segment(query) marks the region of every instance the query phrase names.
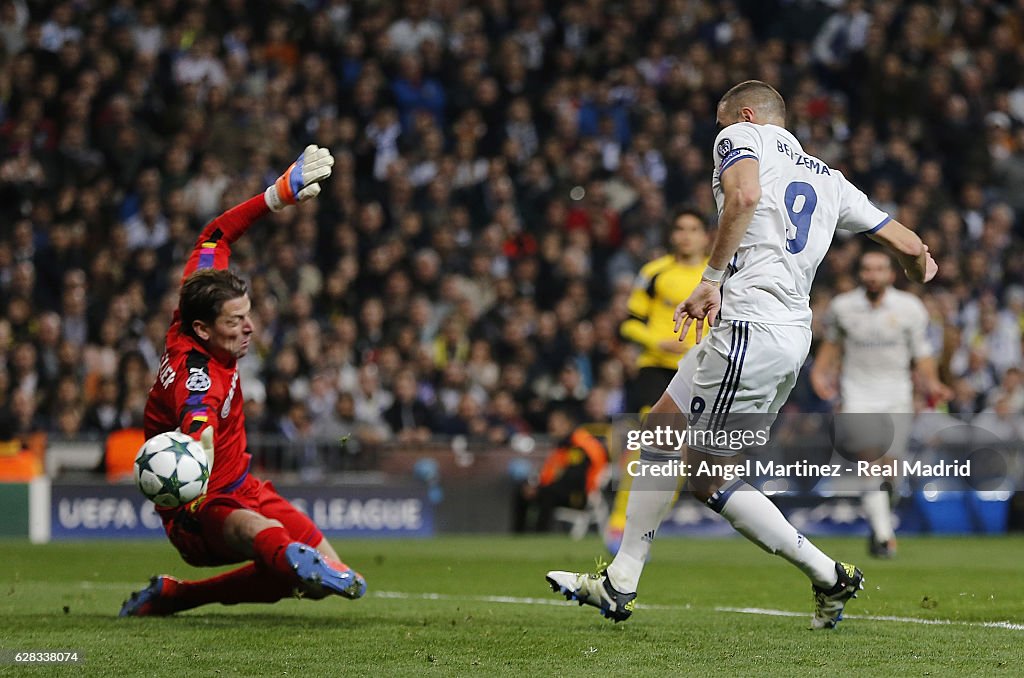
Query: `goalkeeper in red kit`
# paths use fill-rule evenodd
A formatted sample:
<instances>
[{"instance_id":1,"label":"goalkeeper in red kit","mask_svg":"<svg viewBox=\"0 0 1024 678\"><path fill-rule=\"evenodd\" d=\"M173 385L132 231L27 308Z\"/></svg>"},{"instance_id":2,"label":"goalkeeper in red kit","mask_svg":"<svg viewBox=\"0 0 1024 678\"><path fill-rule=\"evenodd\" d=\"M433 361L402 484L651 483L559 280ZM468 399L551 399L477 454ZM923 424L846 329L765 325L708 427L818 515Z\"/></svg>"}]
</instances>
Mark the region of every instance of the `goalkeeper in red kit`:
<instances>
[{"instance_id":1,"label":"goalkeeper in red kit","mask_svg":"<svg viewBox=\"0 0 1024 678\"><path fill-rule=\"evenodd\" d=\"M212 466L207 494L179 508L158 509L169 539L187 563L198 567L253 561L237 569L202 581L182 581L167 575L154 576L149 586L131 595L121 608L120 616L166 615L211 603L273 602L296 594L317 599L333 594L359 599L367 588L362 576L344 564L312 521L278 494L272 484L250 475L242 395L236 361L247 353L254 328L246 284L228 269L230 247L257 219L318 195L321 181L330 176L334 160L329 151L311 144L267 191L228 210L208 224L199 237L184 270L179 304L166 338L166 350L144 411L146 438L177 428L200 441Z\"/></svg>"}]
</instances>

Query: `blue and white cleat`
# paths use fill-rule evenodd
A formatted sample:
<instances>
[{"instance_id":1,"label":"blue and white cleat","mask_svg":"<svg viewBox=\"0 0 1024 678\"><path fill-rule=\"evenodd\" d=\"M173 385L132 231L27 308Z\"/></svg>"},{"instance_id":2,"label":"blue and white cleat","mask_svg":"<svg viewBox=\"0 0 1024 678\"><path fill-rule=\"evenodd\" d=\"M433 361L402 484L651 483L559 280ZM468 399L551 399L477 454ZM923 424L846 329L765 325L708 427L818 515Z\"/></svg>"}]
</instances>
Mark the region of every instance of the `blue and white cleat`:
<instances>
[{"instance_id":1,"label":"blue and white cleat","mask_svg":"<svg viewBox=\"0 0 1024 678\"><path fill-rule=\"evenodd\" d=\"M128 599L124 601L119 613L118 617L139 616L163 616L173 613L170 609L161 604L168 589L179 581L167 575L159 575L151 578L150 583L146 588L132 593Z\"/></svg>"},{"instance_id":2,"label":"blue and white cleat","mask_svg":"<svg viewBox=\"0 0 1024 678\"><path fill-rule=\"evenodd\" d=\"M857 597L857 592L863 589L864 574L852 564L836 562L835 566L837 574L837 584L830 589L823 589L812 585L816 608L814 616L811 621L811 629L833 629L842 619L845 606L850 599Z\"/></svg>"},{"instance_id":3,"label":"blue and white cleat","mask_svg":"<svg viewBox=\"0 0 1024 678\"><path fill-rule=\"evenodd\" d=\"M604 568L599 567L597 573L579 573L564 571L549 571L545 577L554 592L564 595L567 600L578 602L581 606L585 604L598 608L602 616L611 619L616 623L624 621L630 617L634 608L636 593L621 593L612 586Z\"/></svg>"},{"instance_id":4,"label":"blue and white cleat","mask_svg":"<svg viewBox=\"0 0 1024 678\"><path fill-rule=\"evenodd\" d=\"M314 591L321 589L351 599L361 598L368 589L365 580L361 575L344 564L328 558L312 547L299 542L293 542L286 547L286 558L299 578Z\"/></svg>"}]
</instances>

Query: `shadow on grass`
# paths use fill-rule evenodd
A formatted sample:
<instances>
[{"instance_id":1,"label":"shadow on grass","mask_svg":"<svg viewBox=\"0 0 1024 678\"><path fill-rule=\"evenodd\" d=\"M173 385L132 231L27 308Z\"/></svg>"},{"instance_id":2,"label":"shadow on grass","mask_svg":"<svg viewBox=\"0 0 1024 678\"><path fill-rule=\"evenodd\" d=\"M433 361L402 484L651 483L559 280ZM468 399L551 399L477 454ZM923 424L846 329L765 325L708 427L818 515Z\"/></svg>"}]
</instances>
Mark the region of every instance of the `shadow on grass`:
<instances>
[{"instance_id":1,"label":"shadow on grass","mask_svg":"<svg viewBox=\"0 0 1024 678\"><path fill-rule=\"evenodd\" d=\"M313 616L299 612L287 612L273 613L267 612L251 613L241 607L237 613L208 611L189 612L165 617L119 618L114 614L97 613L93 612L61 614L30 613L18 615L19 625L24 629L36 628L51 633L64 629L95 630L137 629L141 625L150 628L162 627L172 630L203 628L236 628L243 626L290 629L323 629L325 625L333 629L349 629L393 627L406 628L420 628L437 624L451 624L449 617L458 617L458 614L427 617L420 613L397 614L393 611L374 614L342 615L320 614Z\"/></svg>"}]
</instances>

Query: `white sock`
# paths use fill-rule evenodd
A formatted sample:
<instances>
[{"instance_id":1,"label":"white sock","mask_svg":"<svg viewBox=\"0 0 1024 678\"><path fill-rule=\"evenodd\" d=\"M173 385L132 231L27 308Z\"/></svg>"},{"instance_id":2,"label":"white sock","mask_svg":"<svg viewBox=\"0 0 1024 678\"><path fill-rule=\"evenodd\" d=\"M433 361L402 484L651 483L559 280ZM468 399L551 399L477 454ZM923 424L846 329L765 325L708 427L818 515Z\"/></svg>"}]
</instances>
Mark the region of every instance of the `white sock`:
<instances>
[{"instance_id":1,"label":"white sock","mask_svg":"<svg viewBox=\"0 0 1024 678\"><path fill-rule=\"evenodd\" d=\"M706 504L726 518L737 531L769 553L779 555L796 566L807 575L816 586L823 588L832 588L838 580L834 561L822 552L791 525L777 507L763 494L744 482L735 481L721 488Z\"/></svg>"},{"instance_id":2,"label":"white sock","mask_svg":"<svg viewBox=\"0 0 1024 678\"><path fill-rule=\"evenodd\" d=\"M871 490L863 493L861 499L863 511L873 533L876 542L886 542L895 537L892 522L892 518L888 493L883 490Z\"/></svg>"},{"instance_id":3,"label":"white sock","mask_svg":"<svg viewBox=\"0 0 1024 678\"><path fill-rule=\"evenodd\" d=\"M677 476L657 477L645 475L639 475L633 478L626 510L626 520L619 550L607 570L612 587L623 593L635 593L657 529L670 508L678 483ZM641 448L640 466L647 468L681 458L679 452L670 452L645 446Z\"/></svg>"}]
</instances>

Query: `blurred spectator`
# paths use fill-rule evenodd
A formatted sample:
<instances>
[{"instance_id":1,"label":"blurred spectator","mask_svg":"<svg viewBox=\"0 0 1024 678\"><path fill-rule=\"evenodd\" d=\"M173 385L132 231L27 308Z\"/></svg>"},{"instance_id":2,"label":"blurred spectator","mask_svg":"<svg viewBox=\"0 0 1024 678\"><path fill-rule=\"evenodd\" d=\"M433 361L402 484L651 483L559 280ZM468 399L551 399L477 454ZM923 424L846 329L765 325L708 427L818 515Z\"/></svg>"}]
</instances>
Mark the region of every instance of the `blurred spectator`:
<instances>
[{"instance_id":1,"label":"blurred spectator","mask_svg":"<svg viewBox=\"0 0 1024 678\"><path fill-rule=\"evenodd\" d=\"M0 6L0 43L8 59L19 53L25 44L24 30L29 20L29 12L24 0L5 0Z\"/></svg>"},{"instance_id":2,"label":"blurred spectator","mask_svg":"<svg viewBox=\"0 0 1024 678\"><path fill-rule=\"evenodd\" d=\"M418 399L416 376L411 370L403 370L397 375L394 386L394 402L384 414L384 418L396 440L405 443L423 443L430 439L432 418L430 410Z\"/></svg>"},{"instance_id":3,"label":"blurred spectator","mask_svg":"<svg viewBox=\"0 0 1024 678\"><path fill-rule=\"evenodd\" d=\"M390 408L394 401L393 395L381 386L379 378L379 371L376 365L368 364L359 369L357 386L353 393L355 421L361 426L374 431L383 437L387 436L387 425L384 419L384 412Z\"/></svg>"},{"instance_id":4,"label":"blurred spectator","mask_svg":"<svg viewBox=\"0 0 1024 678\"><path fill-rule=\"evenodd\" d=\"M85 411L82 426L83 430L90 432L104 435L118 429L130 427L132 423L130 416L121 408L119 388L116 379L108 377L101 380L96 397L92 405Z\"/></svg>"},{"instance_id":5,"label":"blurred spectator","mask_svg":"<svg viewBox=\"0 0 1024 678\"><path fill-rule=\"evenodd\" d=\"M506 444L515 434L524 434L530 431L529 423L522 417L521 408L509 391L499 390L494 395L491 401L488 415L490 423L489 441L495 444Z\"/></svg>"},{"instance_id":6,"label":"blurred spectator","mask_svg":"<svg viewBox=\"0 0 1024 678\"><path fill-rule=\"evenodd\" d=\"M589 495L599 490L608 462L607 451L599 440L584 429L577 427L577 419L564 409L553 409L549 415L547 432L552 443L553 448L544 461L537 478L526 482L516 489L513 507L513 531L518 532L531 531L546 532L551 529L554 509L561 506L582 510L587 504Z\"/></svg>"},{"instance_id":7,"label":"blurred spectator","mask_svg":"<svg viewBox=\"0 0 1024 678\"><path fill-rule=\"evenodd\" d=\"M391 47L397 51L404 54L417 51L426 40L439 45L445 36L441 26L427 17L428 3L424 0L405 0L402 4L402 17L394 21L388 28L386 34Z\"/></svg>"},{"instance_id":8,"label":"blurred spectator","mask_svg":"<svg viewBox=\"0 0 1024 678\"><path fill-rule=\"evenodd\" d=\"M16 390L9 396L9 410L15 435L23 437L31 433L44 430L46 423L38 411L37 402L32 395L22 390Z\"/></svg>"},{"instance_id":9,"label":"blurred spectator","mask_svg":"<svg viewBox=\"0 0 1024 678\"><path fill-rule=\"evenodd\" d=\"M299 470L304 481L315 481L322 476L324 469L312 423L308 410L302 402L295 402L279 420L278 431L285 441L279 453L281 460L277 466L277 470Z\"/></svg>"},{"instance_id":10,"label":"blurred spectator","mask_svg":"<svg viewBox=\"0 0 1024 678\"><path fill-rule=\"evenodd\" d=\"M575 421L583 416L583 404L589 390L586 385L578 365L573 360L564 363L557 373L557 379L547 390L543 396L554 405L568 412Z\"/></svg>"},{"instance_id":11,"label":"blurred spectator","mask_svg":"<svg viewBox=\"0 0 1024 678\"><path fill-rule=\"evenodd\" d=\"M165 216L161 212L161 205L159 199L155 197L149 197L142 202L139 212L128 219L124 226L127 247L132 250L143 248L158 249L165 245L170 237L168 222Z\"/></svg>"},{"instance_id":12,"label":"blurred spectator","mask_svg":"<svg viewBox=\"0 0 1024 678\"><path fill-rule=\"evenodd\" d=\"M489 423L479 400L472 393L462 392L458 396L454 412L441 420L438 429L440 433L449 436L463 436L474 441L482 441L486 439L489 431Z\"/></svg>"}]
</instances>

